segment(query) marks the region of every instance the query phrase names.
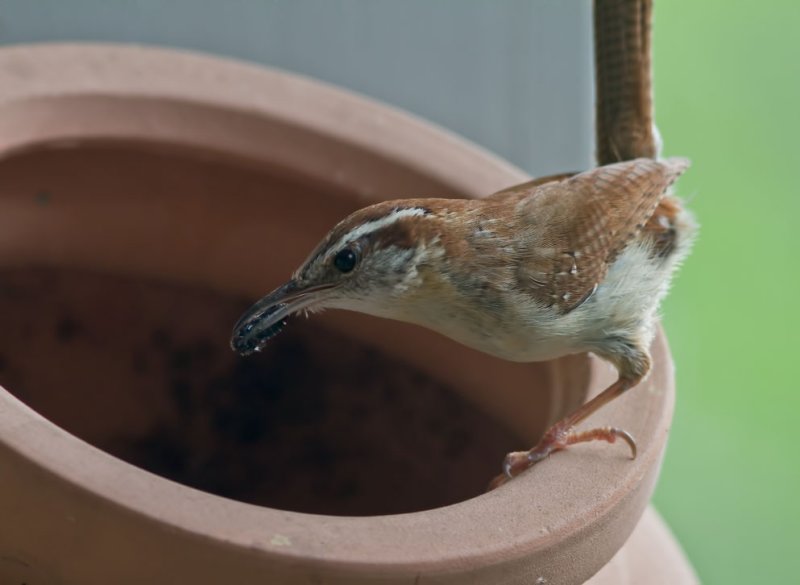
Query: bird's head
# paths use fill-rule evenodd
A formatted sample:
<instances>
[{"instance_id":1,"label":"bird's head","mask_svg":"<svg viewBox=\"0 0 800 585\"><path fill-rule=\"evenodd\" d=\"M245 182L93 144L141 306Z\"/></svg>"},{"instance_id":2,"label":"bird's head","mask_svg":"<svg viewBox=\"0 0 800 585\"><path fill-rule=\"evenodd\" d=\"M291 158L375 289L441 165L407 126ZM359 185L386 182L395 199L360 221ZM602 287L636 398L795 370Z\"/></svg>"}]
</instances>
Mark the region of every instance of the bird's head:
<instances>
[{"instance_id":1,"label":"bird's head","mask_svg":"<svg viewBox=\"0 0 800 585\"><path fill-rule=\"evenodd\" d=\"M430 208L431 200L405 200L377 204L357 211L336 225L295 272L290 280L254 304L241 318L233 330L231 346L235 352L246 355L260 350L267 341L282 329L290 315L329 308L347 309L385 317L398 317L403 297L419 284L418 266L432 253L429 247L433 239L428 224L434 215Z\"/></svg>"}]
</instances>

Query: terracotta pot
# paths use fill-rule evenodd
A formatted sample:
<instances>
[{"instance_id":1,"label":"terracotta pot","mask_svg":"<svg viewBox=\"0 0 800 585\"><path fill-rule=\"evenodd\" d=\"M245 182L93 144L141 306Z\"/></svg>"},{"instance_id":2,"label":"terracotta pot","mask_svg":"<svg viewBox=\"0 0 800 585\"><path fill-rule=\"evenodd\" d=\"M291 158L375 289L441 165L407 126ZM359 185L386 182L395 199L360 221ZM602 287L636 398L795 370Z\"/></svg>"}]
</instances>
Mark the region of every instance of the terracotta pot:
<instances>
[{"instance_id":1,"label":"terracotta pot","mask_svg":"<svg viewBox=\"0 0 800 585\"><path fill-rule=\"evenodd\" d=\"M679 552L652 514L609 565L644 513L657 476L674 404L672 365L662 334L654 344L655 369L647 382L604 410L596 419L629 429L639 440L640 456L632 462L622 446L586 445L561 453L493 493L481 493L506 450L532 444L547 424L613 380L610 367L583 354L543 364L511 364L481 355L418 328L345 313L332 313L290 326L261 360L243 362L225 348L230 327L244 304L281 282L332 224L353 209L383 198L414 195L478 197L527 178L524 173L440 129L373 102L297 76L185 53L131 47L51 45L0 50L0 247L1 273L0 403L0 581L40 584L173 583L493 583L581 583L607 565L591 583L692 583ZM653 563L671 567L670 581L651 580Z\"/></svg>"}]
</instances>

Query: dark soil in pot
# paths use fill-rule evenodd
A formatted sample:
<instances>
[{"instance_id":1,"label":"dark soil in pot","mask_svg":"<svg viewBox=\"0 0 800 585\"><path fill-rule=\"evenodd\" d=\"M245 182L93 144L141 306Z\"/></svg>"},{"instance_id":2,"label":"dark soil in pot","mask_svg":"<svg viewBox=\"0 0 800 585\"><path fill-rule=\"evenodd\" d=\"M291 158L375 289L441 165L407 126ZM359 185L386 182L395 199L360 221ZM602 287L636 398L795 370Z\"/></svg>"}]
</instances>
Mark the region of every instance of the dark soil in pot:
<instances>
[{"instance_id":1,"label":"dark soil in pot","mask_svg":"<svg viewBox=\"0 0 800 585\"><path fill-rule=\"evenodd\" d=\"M348 515L400 513L442 506L480 494L514 439L510 434L438 382L396 360L306 319L297 319L259 355L241 359L227 348L227 333L246 304L242 300L187 287L73 271L46 269L19 269L0 272L0 382L40 413L78 436L131 463L181 483L240 500L289 510Z\"/></svg>"},{"instance_id":2,"label":"dark soil in pot","mask_svg":"<svg viewBox=\"0 0 800 585\"><path fill-rule=\"evenodd\" d=\"M282 281L335 222L366 202L359 196L282 169L209 151L164 144L89 142L83 144L43 145L7 158L0 165L0 225L7 237L0 245L0 384L62 428L120 458L175 481L235 499L286 510L343 515L391 514L435 508L480 495L498 470L505 453L531 441L555 412L583 399L586 361L578 360L575 374L554 373L552 364L512 364L480 355L418 328L341 312L295 320L258 355L241 359L227 347L231 328L248 304ZM464 394L468 382L488 403L500 405L518 422L506 424ZM398 354L379 349L382 339L399 341L403 348ZM447 365L428 355L421 347L447 352ZM428 195L448 195L434 185Z\"/></svg>"}]
</instances>

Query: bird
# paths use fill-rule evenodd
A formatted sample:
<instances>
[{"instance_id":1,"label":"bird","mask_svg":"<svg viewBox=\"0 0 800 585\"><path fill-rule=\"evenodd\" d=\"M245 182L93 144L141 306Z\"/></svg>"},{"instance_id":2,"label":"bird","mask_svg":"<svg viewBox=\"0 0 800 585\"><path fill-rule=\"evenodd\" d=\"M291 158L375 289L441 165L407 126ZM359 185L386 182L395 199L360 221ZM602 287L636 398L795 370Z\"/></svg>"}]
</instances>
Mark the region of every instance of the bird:
<instances>
[{"instance_id":1,"label":"bird","mask_svg":"<svg viewBox=\"0 0 800 585\"><path fill-rule=\"evenodd\" d=\"M688 254L698 228L693 216L670 188L690 165L685 158L639 158L572 173L551 175L507 188L483 198L416 198L385 201L357 210L334 226L286 282L254 304L235 325L230 342L233 350L244 356L258 351L286 325L289 316L327 309L341 309L407 322L431 329L466 346L506 360L522 362L549 360L569 354L591 352L615 366L618 379L595 397L552 425L529 451L509 452L490 488L496 488L553 453L578 443L597 440L626 442L635 458L636 439L624 429L608 426L579 431L575 427L603 406L637 385L652 368L649 347L655 335L659 307L675 271Z\"/></svg>"}]
</instances>

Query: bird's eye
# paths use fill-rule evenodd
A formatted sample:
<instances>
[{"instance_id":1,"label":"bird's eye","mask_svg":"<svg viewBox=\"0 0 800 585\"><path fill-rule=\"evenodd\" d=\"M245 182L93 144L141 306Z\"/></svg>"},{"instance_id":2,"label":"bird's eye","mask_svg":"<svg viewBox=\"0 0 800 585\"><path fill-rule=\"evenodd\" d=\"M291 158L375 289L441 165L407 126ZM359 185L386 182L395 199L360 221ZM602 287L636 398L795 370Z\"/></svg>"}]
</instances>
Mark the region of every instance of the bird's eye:
<instances>
[{"instance_id":1,"label":"bird's eye","mask_svg":"<svg viewBox=\"0 0 800 585\"><path fill-rule=\"evenodd\" d=\"M351 248L345 248L336 254L334 258L334 264L337 269L343 273L347 273L353 270L356 265L358 259L356 254Z\"/></svg>"}]
</instances>

